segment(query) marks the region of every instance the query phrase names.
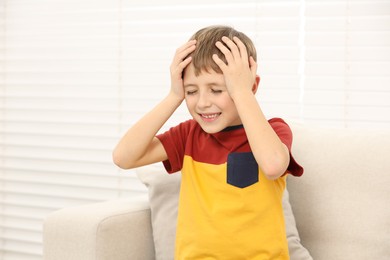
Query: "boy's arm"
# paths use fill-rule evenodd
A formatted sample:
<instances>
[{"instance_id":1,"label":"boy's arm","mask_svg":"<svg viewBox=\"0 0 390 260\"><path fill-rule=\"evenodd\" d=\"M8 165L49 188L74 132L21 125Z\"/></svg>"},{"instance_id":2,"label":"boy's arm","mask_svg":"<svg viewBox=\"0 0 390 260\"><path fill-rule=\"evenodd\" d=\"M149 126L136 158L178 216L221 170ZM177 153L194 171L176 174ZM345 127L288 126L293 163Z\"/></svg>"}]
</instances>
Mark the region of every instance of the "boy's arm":
<instances>
[{"instance_id":1,"label":"boy's arm","mask_svg":"<svg viewBox=\"0 0 390 260\"><path fill-rule=\"evenodd\" d=\"M230 95L234 102L245 130L252 151L259 166L266 176L271 179L275 179L286 173L290 158L287 146L283 144L273 129L264 115L255 97L254 92L256 92L260 78L256 74L257 65L253 58L248 56L245 46L237 37L233 38L234 42L226 37L221 38L229 48L225 47L221 42L217 42L216 45L226 57L228 64L226 64L216 55L213 56L214 61L219 65L224 75L227 87Z\"/></svg>"},{"instance_id":2,"label":"boy's arm","mask_svg":"<svg viewBox=\"0 0 390 260\"><path fill-rule=\"evenodd\" d=\"M169 93L161 102L129 129L116 146L113 152L113 160L115 164L124 169L134 168L153 163L167 159L167 155L163 146L160 141L155 137L157 133L182 102L184 98L184 93L182 77L182 73L184 69L191 61L191 57L187 57L195 48L195 41L189 41L177 50L170 68L171 74L171 89Z\"/></svg>"}]
</instances>

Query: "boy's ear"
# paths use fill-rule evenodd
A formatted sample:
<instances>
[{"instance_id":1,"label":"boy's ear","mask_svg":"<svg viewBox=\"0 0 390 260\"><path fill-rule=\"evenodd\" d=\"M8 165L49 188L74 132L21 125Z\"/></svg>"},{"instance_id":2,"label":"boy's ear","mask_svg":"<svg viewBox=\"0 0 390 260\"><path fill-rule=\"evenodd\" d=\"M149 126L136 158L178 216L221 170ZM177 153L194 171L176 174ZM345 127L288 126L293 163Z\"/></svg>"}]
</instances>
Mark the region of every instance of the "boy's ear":
<instances>
[{"instance_id":1,"label":"boy's ear","mask_svg":"<svg viewBox=\"0 0 390 260\"><path fill-rule=\"evenodd\" d=\"M258 75L256 75L255 81L253 85L252 90L253 94L257 94L255 93L257 92L260 81L260 76Z\"/></svg>"}]
</instances>

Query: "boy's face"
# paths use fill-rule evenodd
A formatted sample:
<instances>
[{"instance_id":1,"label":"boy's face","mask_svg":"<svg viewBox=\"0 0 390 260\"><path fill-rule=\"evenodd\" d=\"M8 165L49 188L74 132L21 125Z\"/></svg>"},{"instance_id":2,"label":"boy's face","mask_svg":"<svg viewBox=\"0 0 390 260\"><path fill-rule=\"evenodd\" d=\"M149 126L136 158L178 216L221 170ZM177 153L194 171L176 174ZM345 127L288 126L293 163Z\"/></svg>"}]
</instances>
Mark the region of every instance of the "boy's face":
<instances>
[{"instance_id":1,"label":"boy's face","mask_svg":"<svg viewBox=\"0 0 390 260\"><path fill-rule=\"evenodd\" d=\"M227 127L242 124L240 117L233 101L228 93L223 75L210 70L210 73L204 71L198 76L195 75L193 64L189 64L185 71L183 79L184 83L185 100L189 111L192 116L200 125L205 132L210 133L214 133L219 132Z\"/></svg>"}]
</instances>

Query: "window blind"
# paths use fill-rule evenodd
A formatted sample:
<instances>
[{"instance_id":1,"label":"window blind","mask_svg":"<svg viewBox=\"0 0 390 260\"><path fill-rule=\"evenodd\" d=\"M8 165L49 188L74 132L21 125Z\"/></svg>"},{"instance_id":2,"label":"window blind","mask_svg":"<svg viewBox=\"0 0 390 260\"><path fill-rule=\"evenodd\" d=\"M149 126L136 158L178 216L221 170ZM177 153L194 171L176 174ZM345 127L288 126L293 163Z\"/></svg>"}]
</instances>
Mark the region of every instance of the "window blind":
<instances>
[{"instance_id":1,"label":"window blind","mask_svg":"<svg viewBox=\"0 0 390 260\"><path fill-rule=\"evenodd\" d=\"M257 97L267 116L280 116L287 120L344 127L390 127L389 109L390 57L390 1L318 1L312 0L212 1L185 2L174 0L164 1L44 0L5 0L0 5L0 212L0 259L9 260L42 259L42 221L47 214L59 208L128 196L145 196L145 189L132 172L119 170L111 161L111 151L122 134L169 91L169 66L176 48L183 44L196 30L211 24L228 24L244 32L254 40L258 50L260 88ZM167 123L161 131L190 117L183 105Z\"/></svg>"},{"instance_id":2,"label":"window blind","mask_svg":"<svg viewBox=\"0 0 390 260\"><path fill-rule=\"evenodd\" d=\"M390 122L390 1L349 1L305 1L305 91L303 103L304 109L304 117L306 121L316 123L320 122L343 127L372 127L389 128Z\"/></svg>"}]
</instances>

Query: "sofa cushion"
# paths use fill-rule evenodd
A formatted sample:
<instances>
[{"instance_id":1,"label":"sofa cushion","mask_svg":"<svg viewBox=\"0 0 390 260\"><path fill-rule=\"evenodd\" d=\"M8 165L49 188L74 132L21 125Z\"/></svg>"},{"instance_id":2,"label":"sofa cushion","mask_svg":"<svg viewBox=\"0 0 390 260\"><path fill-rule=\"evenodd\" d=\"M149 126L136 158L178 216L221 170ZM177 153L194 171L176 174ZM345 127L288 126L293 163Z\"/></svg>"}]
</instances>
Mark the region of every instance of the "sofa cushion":
<instances>
[{"instance_id":1,"label":"sofa cushion","mask_svg":"<svg viewBox=\"0 0 390 260\"><path fill-rule=\"evenodd\" d=\"M152 223L153 235L155 246L155 252L156 260L170 260L174 259L174 249L176 229L177 211L179 196L181 174L170 174L166 173L162 165L157 164L147 166L136 169L137 174L139 179L146 185L148 189Z\"/></svg>"},{"instance_id":2,"label":"sofa cushion","mask_svg":"<svg viewBox=\"0 0 390 260\"><path fill-rule=\"evenodd\" d=\"M373 259L389 259L390 253L390 131L384 131L341 129L329 129L292 125L294 136L293 152L295 157L305 168L305 173L300 179L290 178L288 182L288 188L290 192L290 200L302 241L316 260Z\"/></svg>"},{"instance_id":3,"label":"sofa cushion","mask_svg":"<svg viewBox=\"0 0 390 260\"><path fill-rule=\"evenodd\" d=\"M156 260L170 260L174 258L174 249L176 228L177 210L179 196L181 173L173 174L167 174L161 164L156 164L138 168L136 171L139 178L148 188L152 219L153 235L155 244ZM291 260L308 260L312 259L309 253L301 244L297 229L295 225L295 220L288 198L288 192L286 192L283 198L283 207L285 216L287 237L289 246L290 256Z\"/></svg>"}]
</instances>

